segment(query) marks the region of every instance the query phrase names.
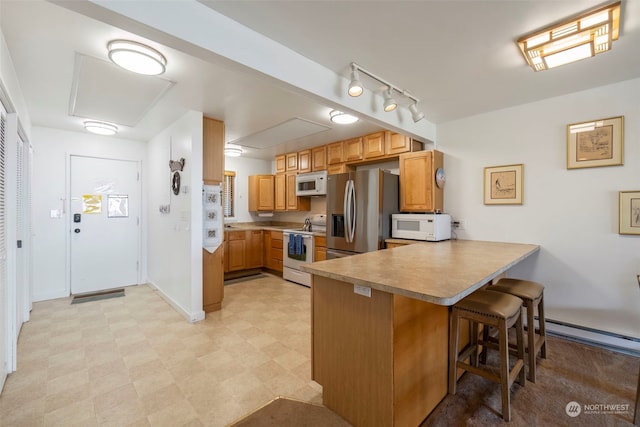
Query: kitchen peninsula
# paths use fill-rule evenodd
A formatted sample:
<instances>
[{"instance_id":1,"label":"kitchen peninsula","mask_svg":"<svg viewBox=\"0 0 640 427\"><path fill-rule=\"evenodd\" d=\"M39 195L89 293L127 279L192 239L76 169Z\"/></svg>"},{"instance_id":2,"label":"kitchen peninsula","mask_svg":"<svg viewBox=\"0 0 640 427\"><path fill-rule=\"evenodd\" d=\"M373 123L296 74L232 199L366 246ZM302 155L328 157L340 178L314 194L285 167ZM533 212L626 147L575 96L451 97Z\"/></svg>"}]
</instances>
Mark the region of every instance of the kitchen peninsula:
<instances>
[{"instance_id":1,"label":"kitchen peninsula","mask_svg":"<svg viewBox=\"0 0 640 427\"><path fill-rule=\"evenodd\" d=\"M448 361L449 307L467 295L480 288L540 249L538 245L453 240L439 243L421 243L304 265L303 270L313 274L312 297L312 378L323 386L323 404L355 426L418 426L447 394L447 367Z\"/></svg>"}]
</instances>

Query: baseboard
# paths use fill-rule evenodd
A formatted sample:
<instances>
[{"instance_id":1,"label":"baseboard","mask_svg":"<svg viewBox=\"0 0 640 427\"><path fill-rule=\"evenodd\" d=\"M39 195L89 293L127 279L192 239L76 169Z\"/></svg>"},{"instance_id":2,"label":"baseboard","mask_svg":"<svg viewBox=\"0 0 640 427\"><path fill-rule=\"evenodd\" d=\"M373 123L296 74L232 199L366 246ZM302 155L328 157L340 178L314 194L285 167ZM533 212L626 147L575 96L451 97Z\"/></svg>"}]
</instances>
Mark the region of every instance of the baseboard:
<instances>
[{"instance_id":1,"label":"baseboard","mask_svg":"<svg viewBox=\"0 0 640 427\"><path fill-rule=\"evenodd\" d=\"M640 339L623 335L567 323L547 318L545 323L547 334L552 336L556 336L573 341L606 349L613 351L630 355L640 358Z\"/></svg>"},{"instance_id":2,"label":"baseboard","mask_svg":"<svg viewBox=\"0 0 640 427\"><path fill-rule=\"evenodd\" d=\"M70 295L68 290L63 290L57 291L52 292L42 293L33 294L32 302L36 302L45 301L56 299L69 297Z\"/></svg>"},{"instance_id":3,"label":"baseboard","mask_svg":"<svg viewBox=\"0 0 640 427\"><path fill-rule=\"evenodd\" d=\"M188 321L192 323L200 321L205 319L205 314L204 310L201 310L191 313L174 300L155 284L151 280L146 283L157 293L173 308Z\"/></svg>"}]
</instances>

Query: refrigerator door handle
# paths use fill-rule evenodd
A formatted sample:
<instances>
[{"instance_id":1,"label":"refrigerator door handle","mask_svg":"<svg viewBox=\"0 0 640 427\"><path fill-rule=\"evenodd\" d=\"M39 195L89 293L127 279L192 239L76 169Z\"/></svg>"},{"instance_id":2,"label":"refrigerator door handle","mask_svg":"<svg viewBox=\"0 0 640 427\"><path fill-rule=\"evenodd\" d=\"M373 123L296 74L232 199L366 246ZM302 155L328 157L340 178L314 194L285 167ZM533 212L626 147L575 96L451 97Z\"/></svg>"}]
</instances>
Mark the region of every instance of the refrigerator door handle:
<instances>
[{"instance_id":1,"label":"refrigerator door handle","mask_svg":"<svg viewBox=\"0 0 640 427\"><path fill-rule=\"evenodd\" d=\"M357 205L356 200L355 186L352 180L351 182L351 203L352 215L350 219L350 242L354 241L356 227L357 225L357 214L356 209Z\"/></svg>"},{"instance_id":2,"label":"refrigerator door handle","mask_svg":"<svg viewBox=\"0 0 640 427\"><path fill-rule=\"evenodd\" d=\"M345 231L345 238L348 244L349 242L349 196L350 180L346 180L343 202L343 209L345 225L346 230Z\"/></svg>"}]
</instances>

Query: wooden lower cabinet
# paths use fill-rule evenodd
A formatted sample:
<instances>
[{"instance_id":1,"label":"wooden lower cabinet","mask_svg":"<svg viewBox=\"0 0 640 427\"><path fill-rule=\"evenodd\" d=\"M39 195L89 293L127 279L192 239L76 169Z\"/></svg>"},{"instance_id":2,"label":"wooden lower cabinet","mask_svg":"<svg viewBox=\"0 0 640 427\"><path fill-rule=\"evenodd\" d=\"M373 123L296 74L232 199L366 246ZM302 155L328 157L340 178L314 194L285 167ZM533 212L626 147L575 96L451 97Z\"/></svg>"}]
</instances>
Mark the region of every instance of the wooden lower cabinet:
<instances>
[{"instance_id":1,"label":"wooden lower cabinet","mask_svg":"<svg viewBox=\"0 0 640 427\"><path fill-rule=\"evenodd\" d=\"M228 265L228 271L231 272L246 269L245 254L245 239L241 240L229 240L227 243L228 255L227 253Z\"/></svg>"},{"instance_id":2,"label":"wooden lower cabinet","mask_svg":"<svg viewBox=\"0 0 640 427\"><path fill-rule=\"evenodd\" d=\"M314 256L313 261L321 261L326 260L326 237L322 236L314 236Z\"/></svg>"},{"instance_id":3,"label":"wooden lower cabinet","mask_svg":"<svg viewBox=\"0 0 640 427\"><path fill-rule=\"evenodd\" d=\"M341 416L352 425L365 426L418 426L447 394L448 342L448 307L429 303L372 289L370 298L355 294L353 284L313 275L312 298L312 379L323 386L323 404Z\"/></svg>"},{"instance_id":4,"label":"wooden lower cabinet","mask_svg":"<svg viewBox=\"0 0 640 427\"><path fill-rule=\"evenodd\" d=\"M265 255L264 264L266 268L276 271L281 272L283 271L283 233L280 231L266 230L264 233L264 251Z\"/></svg>"},{"instance_id":5,"label":"wooden lower cabinet","mask_svg":"<svg viewBox=\"0 0 640 427\"><path fill-rule=\"evenodd\" d=\"M246 232L246 268L261 268L263 265L263 230L251 230Z\"/></svg>"},{"instance_id":6,"label":"wooden lower cabinet","mask_svg":"<svg viewBox=\"0 0 640 427\"><path fill-rule=\"evenodd\" d=\"M220 245L214 253L210 253L203 249L203 309L206 313L221 309L224 293L224 245Z\"/></svg>"}]
</instances>

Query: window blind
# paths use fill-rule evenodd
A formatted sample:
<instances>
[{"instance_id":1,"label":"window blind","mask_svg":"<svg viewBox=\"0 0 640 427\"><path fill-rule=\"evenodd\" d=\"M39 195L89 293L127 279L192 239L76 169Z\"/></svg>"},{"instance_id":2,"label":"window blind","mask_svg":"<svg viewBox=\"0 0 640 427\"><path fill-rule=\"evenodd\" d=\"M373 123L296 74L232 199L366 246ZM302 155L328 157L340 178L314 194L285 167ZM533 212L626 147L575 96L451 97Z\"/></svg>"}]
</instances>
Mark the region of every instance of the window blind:
<instances>
[{"instance_id":1,"label":"window blind","mask_svg":"<svg viewBox=\"0 0 640 427\"><path fill-rule=\"evenodd\" d=\"M235 179L236 173L231 171L224 171L223 194L223 209L224 217L235 217L234 203Z\"/></svg>"}]
</instances>

